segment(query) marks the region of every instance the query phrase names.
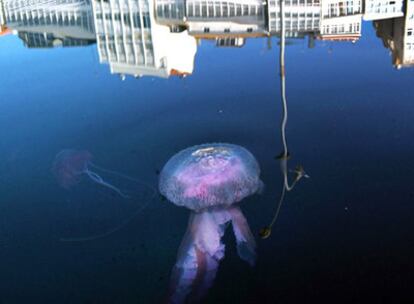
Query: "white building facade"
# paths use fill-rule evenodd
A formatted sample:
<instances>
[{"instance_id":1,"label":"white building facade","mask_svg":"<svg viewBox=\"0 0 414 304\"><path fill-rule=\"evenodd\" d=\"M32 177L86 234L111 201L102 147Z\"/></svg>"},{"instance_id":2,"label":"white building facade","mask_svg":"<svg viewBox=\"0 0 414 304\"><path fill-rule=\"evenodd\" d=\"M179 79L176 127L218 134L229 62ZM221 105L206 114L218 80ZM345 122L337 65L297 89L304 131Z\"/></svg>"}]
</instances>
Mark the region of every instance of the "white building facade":
<instances>
[{"instance_id":1,"label":"white building facade","mask_svg":"<svg viewBox=\"0 0 414 304\"><path fill-rule=\"evenodd\" d=\"M362 0L323 0L321 7L321 15L320 34L319 38L323 40L346 40L355 41L359 39L361 35L362 16L363 6Z\"/></svg>"},{"instance_id":2,"label":"white building facade","mask_svg":"<svg viewBox=\"0 0 414 304\"><path fill-rule=\"evenodd\" d=\"M3 0L4 17L7 27L18 33L28 47L50 47L58 45L70 46L83 45L95 42L95 32L93 24L93 19L91 7L89 1L83 0L59 0L47 2L47 5L42 2L25 0L26 1Z\"/></svg>"},{"instance_id":3,"label":"white building facade","mask_svg":"<svg viewBox=\"0 0 414 304\"><path fill-rule=\"evenodd\" d=\"M189 36L187 31L176 33L171 32L169 27L157 24L154 19L153 0L120 0L98 1L93 0L93 6L98 50L100 62L109 64L111 73L119 74L123 77L128 74L136 77L147 76L167 77L171 75L182 75L191 74L193 70L194 58L197 47L195 38Z\"/></svg>"},{"instance_id":4,"label":"white building facade","mask_svg":"<svg viewBox=\"0 0 414 304\"><path fill-rule=\"evenodd\" d=\"M0 0L0 28L3 28L6 24L5 12L4 9L3 0Z\"/></svg>"},{"instance_id":5,"label":"white building facade","mask_svg":"<svg viewBox=\"0 0 414 304\"><path fill-rule=\"evenodd\" d=\"M404 16L404 8L405 0L364 0L364 13L363 20L378 20L391 18L395 18Z\"/></svg>"},{"instance_id":6,"label":"white building facade","mask_svg":"<svg viewBox=\"0 0 414 304\"><path fill-rule=\"evenodd\" d=\"M262 35L266 33L265 18L265 6L263 1L259 0L182 0L175 1L173 0L155 0L156 21L161 24L170 25L182 25L187 27L190 34L195 35L211 35L220 34L235 35L252 34L256 33Z\"/></svg>"},{"instance_id":7,"label":"white building facade","mask_svg":"<svg viewBox=\"0 0 414 304\"><path fill-rule=\"evenodd\" d=\"M321 0L284 0L284 15L286 36L291 37L299 36L304 33L316 32L320 29L321 6ZM281 9L279 0L268 0L268 32L272 35L278 35L281 30Z\"/></svg>"},{"instance_id":8,"label":"white building facade","mask_svg":"<svg viewBox=\"0 0 414 304\"><path fill-rule=\"evenodd\" d=\"M397 68L412 66L414 65L414 1L408 0L406 2L405 14L404 18L399 18L403 23L401 32L402 40L400 44L402 50L400 52L401 56L397 58L395 63L394 63Z\"/></svg>"}]
</instances>

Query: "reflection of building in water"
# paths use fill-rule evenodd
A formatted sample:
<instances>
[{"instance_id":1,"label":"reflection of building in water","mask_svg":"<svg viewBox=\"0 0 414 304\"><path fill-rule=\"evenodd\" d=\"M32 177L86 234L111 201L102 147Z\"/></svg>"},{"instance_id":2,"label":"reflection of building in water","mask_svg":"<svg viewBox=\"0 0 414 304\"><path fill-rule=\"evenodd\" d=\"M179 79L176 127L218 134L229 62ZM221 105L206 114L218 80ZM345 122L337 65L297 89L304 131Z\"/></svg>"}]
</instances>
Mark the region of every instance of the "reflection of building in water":
<instances>
[{"instance_id":1,"label":"reflection of building in water","mask_svg":"<svg viewBox=\"0 0 414 304\"><path fill-rule=\"evenodd\" d=\"M80 46L84 46L95 43L95 41L91 39L85 39L73 38L52 33L45 32L41 33L25 31L19 31L18 35L20 39L24 42L25 46L29 48L48 48L61 46L64 47Z\"/></svg>"},{"instance_id":2,"label":"reflection of building in water","mask_svg":"<svg viewBox=\"0 0 414 304\"><path fill-rule=\"evenodd\" d=\"M186 26L191 35L210 37L219 34L237 35L246 33L253 35L254 33L265 34L265 29L264 2L259 0L177 0L156 0L156 16L157 22L170 26Z\"/></svg>"},{"instance_id":3,"label":"reflection of building in water","mask_svg":"<svg viewBox=\"0 0 414 304\"><path fill-rule=\"evenodd\" d=\"M350 0L346 1L342 0L322 0L321 11L320 40L349 40L354 41L358 40L361 35L362 11L362 0Z\"/></svg>"},{"instance_id":4,"label":"reflection of building in water","mask_svg":"<svg viewBox=\"0 0 414 304\"><path fill-rule=\"evenodd\" d=\"M0 36L6 35L6 34L10 33L10 31L7 26L6 24L6 20L4 7L3 0L0 0Z\"/></svg>"},{"instance_id":5,"label":"reflection of building in water","mask_svg":"<svg viewBox=\"0 0 414 304\"><path fill-rule=\"evenodd\" d=\"M232 37L236 36L245 37L275 35L280 34L280 4L279 0L260 1L261 0L216 0L212 1L202 0L190 0L188 1L180 0L179 4L173 0L157 0L156 5L157 21L170 25L185 26L189 28L189 32L197 37L206 38L213 37ZM320 18L320 0L285 0L285 18L286 32L288 37L302 37L306 34L318 31Z\"/></svg>"},{"instance_id":6,"label":"reflection of building in water","mask_svg":"<svg viewBox=\"0 0 414 304\"><path fill-rule=\"evenodd\" d=\"M80 46L97 42L100 61L109 64L112 73L137 76L148 75L164 77L171 75L184 75L192 73L196 48L196 39L215 39L217 47L243 47L247 37L280 35L281 27L280 0L0 0L0 36L12 30L19 35L27 47ZM314 46L314 38L325 40L345 40L356 41L361 35L362 16L365 20L381 20L375 22L378 35L393 54L393 64L398 67L408 66L414 64L414 45L413 30L414 24L413 1L407 0L284 0L284 14L286 37L297 38L309 37L309 47Z\"/></svg>"},{"instance_id":7,"label":"reflection of building in water","mask_svg":"<svg viewBox=\"0 0 414 304\"><path fill-rule=\"evenodd\" d=\"M3 27L5 27L6 22L5 18L5 14L3 0L0 0L0 29L1 31Z\"/></svg>"},{"instance_id":8,"label":"reflection of building in water","mask_svg":"<svg viewBox=\"0 0 414 304\"><path fill-rule=\"evenodd\" d=\"M285 0L284 11L286 35L288 37L295 37L297 36L302 37L307 33L313 33L318 31L320 26L321 3L320 0ZM268 18L269 22L268 27L268 32L271 34L279 34L281 30L280 1L278 0L268 0Z\"/></svg>"},{"instance_id":9,"label":"reflection of building in water","mask_svg":"<svg viewBox=\"0 0 414 304\"><path fill-rule=\"evenodd\" d=\"M279 35L281 30L280 1L276 0L261 1L257 0L215 0L211 1L203 0L156 0L156 13L157 21L173 28L185 27L189 28L189 33L199 38L218 38L239 36L244 37L274 35ZM362 9L361 0L350 0L346 2L327 0L286 0L284 5L286 37L303 37L308 34L312 37L319 32L323 20L324 26L321 38L341 38L356 40L360 35L361 15ZM324 6L326 11L323 19Z\"/></svg>"},{"instance_id":10,"label":"reflection of building in water","mask_svg":"<svg viewBox=\"0 0 414 304\"><path fill-rule=\"evenodd\" d=\"M245 42L245 39L242 37L225 37L221 38L218 38L216 41L216 46L219 47L240 47L244 46Z\"/></svg>"},{"instance_id":11,"label":"reflection of building in water","mask_svg":"<svg viewBox=\"0 0 414 304\"><path fill-rule=\"evenodd\" d=\"M95 35L90 5L89 1L75 0L57 0L45 2L25 0L25 1L6 0L4 3L5 20L8 27L18 32L20 37L25 43L27 47L42 47L86 45L95 42Z\"/></svg>"},{"instance_id":12,"label":"reflection of building in water","mask_svg":"<svg viewBox=\"0 0 414 304\"><path fill-rule=\"evenodd\" d=\"M397 68L412 66L414 65L414 31L413 33L414 25L414 2L410 0L406 2L406 7L405 16L403 17L385 20L376 21L374 24L377 32L377 36L381 38L385 47L390 49L392 56L392 63Z\"/></svg>"},{"instance_id":13,"label":"reflection of building in water","mask_svg":"<svg viewBox=\"0 0 414 304\"><path fill-rule=\"evenodd\" d=\"M193 70L194 58L197 46L195 38L189 36L187 31L177 33L171 32L169 27L155 23L152 8L152 0L144 0L130 1L126 0L114 1L99 1L93 0L93 6L99 55L100 61L109 63L111 72L123 75L127 74L137 76L149 75L163 77L167 77L172 74L182 75L191 74Z\"/></svg>"},{"instance_id":14,"label":"reflection of building in water","mask_svg":"<svg viewBox=\"0 0 414 304\"><path fill-rule=\"evenodd\" d=\"M177 28L184 27L189 29L189 33L198 38L215 38L217 46L240 46L244 45L244 38L261 36L280 35L280 2L276 0L263 1L259 0L215 0L211 1L201 0L156 0L156 13L157 21L170 26L173 30ZM313 34L319 29L320 9L320 4L319 0L286 0L285 10L286 35L289 37L303 37L307 34Z\"/></svg>"},{"instance_id":15,"label":"reflection of building in water","mask_svg":"<svg viewBox=\"0 0 414 304\"><path fill-rule=\"evenodd\" d=\"M377 20L391 18L402 17L404 14L404 0L365 0L364 20Z\"/></svg>"}]
</instances>

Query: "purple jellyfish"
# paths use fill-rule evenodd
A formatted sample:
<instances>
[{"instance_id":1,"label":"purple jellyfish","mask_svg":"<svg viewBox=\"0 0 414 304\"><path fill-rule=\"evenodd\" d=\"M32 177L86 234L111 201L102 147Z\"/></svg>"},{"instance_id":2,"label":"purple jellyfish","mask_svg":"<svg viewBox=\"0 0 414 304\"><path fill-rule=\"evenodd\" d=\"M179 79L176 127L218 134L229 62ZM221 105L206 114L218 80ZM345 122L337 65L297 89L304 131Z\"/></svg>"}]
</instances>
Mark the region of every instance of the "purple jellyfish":
<instances>
[{"instance_id":1,"label":"purple jellyfish","mask_svg":"<svg viewBox=\"0 0 414 304\"><path fill-rule=\"evenodd\" d=\"M255 247L255 241L246 219L238 206L234 204L242 199L259 191L262 185L259 166L253 155L241 146L220 143L218 144L205 144L188 148L178 153L171 158L164 167L160 175L159 187L161 194L178 206L184 206L192 211L190 217L187 230L178 252L177 260L172 272L170 289L168 297L168 303L183 303L187 301L198 301L204 296L213 283L220 261L224 256L225 245L221 241L228 223L232 224L237 243L237 249L239 256L253 266L256 258Z\"/></svg>"},{"instance_id":2,"label":"purple jellyfish","mask_svg":"<svg viewBox=\"0 0 414 304\"><path fill-rule=\"evenodd\" d=\"M88 176L93 181L103 186L110 188L121 196L127 199L127 196L116 187L103 180L98 174L90 170L89 167L92 167L106 171L110 171L108 170L102 169L92 163L92 155L89 151L81 150L66 149L59 152L56 156L53 165L52 170L58 182L63 188L68 189L77 184L83 175Z\"/></svg>"}]
</instances>

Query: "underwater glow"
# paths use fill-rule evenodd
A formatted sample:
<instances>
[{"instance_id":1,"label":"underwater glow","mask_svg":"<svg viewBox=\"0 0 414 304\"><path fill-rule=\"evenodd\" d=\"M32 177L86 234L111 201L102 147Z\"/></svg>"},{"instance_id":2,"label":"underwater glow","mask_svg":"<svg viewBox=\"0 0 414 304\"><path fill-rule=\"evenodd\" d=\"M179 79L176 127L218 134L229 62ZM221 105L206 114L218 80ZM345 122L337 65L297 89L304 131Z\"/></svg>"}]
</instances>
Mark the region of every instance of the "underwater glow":
<instances>
[{"instance_id":1,"label":"underwater glow","mask_svg":"<svg viewBox=\"0 0 414 304\"><path fill-rule=\"evenodd\" d=\"M232 224L237 243L237 249L239 256L253 266L256 260L255 241L246 219L238 206L233 204L261 189L262 183L259 177L260 169L257 162L252 154L242 147L230 144L205 144L188 148L178 153L169 160L161 172L159 188L161 193L177 206L184 206L192 211L189 220L188 227L178 252L177 260L172 272L168 299L169 303L183 303L187 301L197 301L204 297L207 291L213 283L219 264L225 253L225 245L220 241L228 224Z\"/></svg>"}]
</instances>

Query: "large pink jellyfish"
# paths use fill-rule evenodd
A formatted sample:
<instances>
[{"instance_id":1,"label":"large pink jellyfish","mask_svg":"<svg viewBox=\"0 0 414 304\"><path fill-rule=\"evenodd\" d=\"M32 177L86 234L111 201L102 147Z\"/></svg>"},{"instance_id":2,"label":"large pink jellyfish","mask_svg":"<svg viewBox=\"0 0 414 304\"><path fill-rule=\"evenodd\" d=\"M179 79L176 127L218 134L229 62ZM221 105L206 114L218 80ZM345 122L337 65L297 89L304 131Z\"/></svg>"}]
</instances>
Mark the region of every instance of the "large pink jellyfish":
<instances>
[{"instance_id":1,"label":"large pink jellyfish","mask_svg":"<svg viewBox=\"0 0 414 304\"><path fill-rule=\"evenodd\" d=\"M94 172L88 167L92 167L106 171L110 170L103 169L95 165L91 162L92 158L92 154L89 151L81 150L66 149L59 152L56 156L53 164L52 171L57 179L58 182L63 188L68 189L77 184L80 180L81 176L86 175L93 181L101 185L111 189L123 197L128 197L116 187L103 180L103 178L95 172Z\"/></svg>"},{"instance_id":2,"label":"large pink jellyfish","mask_svg":"<svg viewBox=\"0 0 414 304\"><path fill-rule=\"evenodd\" d=\"M178 153L171 158L164 167L161 173L159 187L162 194L175 204L192 210L189 221L187 231L182 241L178 254L177 260L172 272L170 289L168 299L168 303L183 303L188 300L197 302L204 296L214 280L220 260L224 257L225 246L221 240L228 223L232 224L237 243L237 248L239 256L253 266L256 258L255 247L255 241L246 219L240 209L235 203L250 195L255 193L261 188L260 171L259 165L252 154L242 147L230 144L205 144L188 148Z\"/></svg>"}]
</instances>

